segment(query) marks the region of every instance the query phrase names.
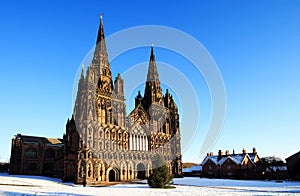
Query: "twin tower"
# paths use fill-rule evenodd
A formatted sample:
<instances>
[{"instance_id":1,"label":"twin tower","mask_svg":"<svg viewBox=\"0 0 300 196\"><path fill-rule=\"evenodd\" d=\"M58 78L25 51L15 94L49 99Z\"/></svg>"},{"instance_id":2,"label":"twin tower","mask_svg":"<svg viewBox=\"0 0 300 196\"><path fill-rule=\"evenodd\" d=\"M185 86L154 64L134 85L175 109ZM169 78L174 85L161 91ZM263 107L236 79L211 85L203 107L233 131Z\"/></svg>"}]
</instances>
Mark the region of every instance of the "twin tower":
<instances>
[{"instance_id":1,"label":"twin tower","mask_svg":"<svg viewBox=\"0 0 300 196\"><path fill-rule=\"evenodd\" d=\"M135 107L129 115L126 114L126 107L124 93L124 82L120 74L113 80L107 53L102 19L101 15L96 45L92 62L85 72L83 68L78 85L78 90L72 118L67 123L64 137L65 145L64 168L63 180L78 183L99 184L105 182L141 179L147 178L151 174L152 168L152 161L157 154L161 154L165 160L170 172L176 176L180 176L182 171L179 120L178 108L168 90L163 95L159 79L153 45L151 48L150 58L146 82L143 97L139 91L135 99Z\"/></svg>"}]
</instances>

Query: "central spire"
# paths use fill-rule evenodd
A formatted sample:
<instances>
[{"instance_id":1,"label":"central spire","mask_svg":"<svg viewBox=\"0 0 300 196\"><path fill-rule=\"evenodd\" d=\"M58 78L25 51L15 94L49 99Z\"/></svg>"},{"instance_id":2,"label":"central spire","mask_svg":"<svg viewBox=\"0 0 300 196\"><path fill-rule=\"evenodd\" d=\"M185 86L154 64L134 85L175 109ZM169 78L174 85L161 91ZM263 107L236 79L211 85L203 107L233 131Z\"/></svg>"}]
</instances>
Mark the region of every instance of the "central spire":
<instances>
[{"instance_id":1,"label":"central spire","mask_svg":"<svg viewBox=\"0 0 300 196\"><path fill-rule=\"evenodd\" d=\"M154 47L152 44L151 49L151 51L149 65L148 69L146 85L144 95L143 101L142 102L145 109L148 110L152 103L153 104L154 103L163 104L162 97L162 90L160 84L156 63L154 51Z\"/></svg>"}]
</instances>

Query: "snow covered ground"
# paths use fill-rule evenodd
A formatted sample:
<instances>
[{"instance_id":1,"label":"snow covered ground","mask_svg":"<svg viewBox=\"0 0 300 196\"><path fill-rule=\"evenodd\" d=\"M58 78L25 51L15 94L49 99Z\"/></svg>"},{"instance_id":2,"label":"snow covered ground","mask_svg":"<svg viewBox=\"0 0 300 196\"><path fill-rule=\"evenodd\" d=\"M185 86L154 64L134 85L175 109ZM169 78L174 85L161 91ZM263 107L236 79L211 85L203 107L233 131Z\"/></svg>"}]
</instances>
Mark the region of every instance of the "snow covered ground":
<instances>
[{"instance_id":1,"label":"snow covered ground","mask_svg":"<svg viewBox=\"0 0 300 196\"><path fill-rule=\"evenodd\" d=\"M75 185L71 183L62 183L60 179L56 179L38 176L19 176L15 175L11 176L7 174L0 174L0 195L48 195L76 195L119 195L123 196L130 195L130 196L137 195L185 195L258 195L293 195L300 194L300 182L284 182L280 183L273 181L256 181L234 180L215 179L197 178L191 178L193 177L178 179L174 179L174 183L177 189L155 189L149 188L147 184L122 184L106 187L84 187L80 185Z\"/></svg>"}]
</instances>

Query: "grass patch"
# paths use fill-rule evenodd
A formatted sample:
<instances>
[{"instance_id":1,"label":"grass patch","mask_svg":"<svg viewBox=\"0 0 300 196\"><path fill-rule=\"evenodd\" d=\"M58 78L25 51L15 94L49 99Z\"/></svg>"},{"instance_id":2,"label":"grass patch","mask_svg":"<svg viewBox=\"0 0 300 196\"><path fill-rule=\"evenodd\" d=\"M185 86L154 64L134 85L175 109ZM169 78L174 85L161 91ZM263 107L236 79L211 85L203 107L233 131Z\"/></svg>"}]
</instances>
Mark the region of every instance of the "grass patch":
<instances>
[{"instance_id":1,"label":"grass patch","mask_svg":"<svg viewBox=\"0 0 300 196\"><path fill-rule=\"evenodd\" d=\"M176 187L172 185L171 185L164 187L164 189L175 189Z\"/></svg>"}]
</instances>

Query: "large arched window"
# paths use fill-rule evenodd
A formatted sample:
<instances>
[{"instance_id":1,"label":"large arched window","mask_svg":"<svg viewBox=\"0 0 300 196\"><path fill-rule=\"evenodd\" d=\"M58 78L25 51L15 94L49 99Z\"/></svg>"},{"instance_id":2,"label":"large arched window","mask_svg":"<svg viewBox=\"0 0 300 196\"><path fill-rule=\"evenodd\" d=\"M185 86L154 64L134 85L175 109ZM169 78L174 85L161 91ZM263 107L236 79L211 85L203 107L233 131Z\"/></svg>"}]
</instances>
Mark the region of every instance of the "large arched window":
<instances>
[{"instance_id":1,"label":"large arched window","mask_svg":"<svg viewBox=\"0 0 300 196\"><path fill-rule=\"evenodd\" d=\"M26 158L37 158L37 151L35 149L31 148L30 148L26 150L25 154Z\"/></svg>"}]
</instances>

